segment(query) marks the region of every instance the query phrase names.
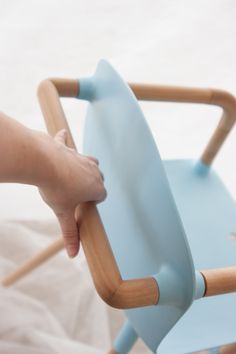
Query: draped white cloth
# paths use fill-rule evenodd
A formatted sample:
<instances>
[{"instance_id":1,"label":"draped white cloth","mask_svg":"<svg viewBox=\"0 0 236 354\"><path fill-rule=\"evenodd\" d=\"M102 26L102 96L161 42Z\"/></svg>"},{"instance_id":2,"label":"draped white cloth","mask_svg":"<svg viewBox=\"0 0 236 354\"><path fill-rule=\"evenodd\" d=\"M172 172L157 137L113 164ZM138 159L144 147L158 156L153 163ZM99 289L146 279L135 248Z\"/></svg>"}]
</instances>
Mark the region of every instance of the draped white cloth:
<instances>
[{"instance_id":1,"label":"draped white cloth","mask_svg":"<svg viewBox=\"0 0 236 354\"><path fill-rule=\"evenodd\" d=\"M63 249L60 253L23 279L14 284L11 288L0 288L0 354L12 353L25 354L79 354L98 354L107 353L112 345L112 339L124 321L124 317L121 311L111 309L103 303L96 293L89 274L86 261L82 252L76 260L70 260ZM0 233L0 273L2 277L21 263L51 242L58 233L58 229L55 223L30 221L26 222L13 221L9 222L1 222ZM140 353L144 353L146 349L142 348Z\"/></svg>"}]
</instances>

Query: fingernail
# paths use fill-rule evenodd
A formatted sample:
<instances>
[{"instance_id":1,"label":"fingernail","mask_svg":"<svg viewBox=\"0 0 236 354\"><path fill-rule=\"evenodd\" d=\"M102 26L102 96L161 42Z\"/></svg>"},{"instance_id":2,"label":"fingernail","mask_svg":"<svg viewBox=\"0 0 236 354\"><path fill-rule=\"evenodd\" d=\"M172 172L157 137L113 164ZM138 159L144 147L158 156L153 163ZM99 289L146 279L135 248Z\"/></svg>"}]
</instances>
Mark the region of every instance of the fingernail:
<instances>
[{"instance_id":1,"label":"fingernail","mask_svg":"<svg viewBox=\"0 0 236 354\"><path fill-rule=\"evenodd\" d=\"M75 257L77 253L77 249L75 247L71 246L72 247L68 246L67 249L68 256L71 258L74 258Z\"/></svg>"}]
</instances>

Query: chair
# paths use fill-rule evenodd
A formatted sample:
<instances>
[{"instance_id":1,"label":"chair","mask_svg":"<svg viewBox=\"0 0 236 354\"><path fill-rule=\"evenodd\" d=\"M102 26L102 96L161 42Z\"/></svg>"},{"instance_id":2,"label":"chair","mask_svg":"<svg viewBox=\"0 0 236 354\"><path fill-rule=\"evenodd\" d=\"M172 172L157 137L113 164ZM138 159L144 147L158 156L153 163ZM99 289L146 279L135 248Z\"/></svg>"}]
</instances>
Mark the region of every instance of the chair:
<instances>
[{"instance_id":1,"label":"chair","mask_svg":"<svg viewBox=\"0 0 236 354\"><path fill-rule=\"evenodd\" d=\"M236 249L229 240L230 233L236 230L236 203L210 165L235 122L236 110L236 99L230 94L221 90L171 87L137 84L127 85L106 61L101 61L92 77L75 80L51 79L40 83L38 94L48 131L52 136L61 128L69 130L59 97L74 97L89 101L84 134L84 153L98 157L104 175L108 198L96 208L95 203L87 203L78 207L82 214L81 241L96 289L103 300L111 306L125 310L128 319L118 336L110 353L124 354L129 352L137 338L141 337L151 351L161 354L182 354L235 342L236 317L231 314L236 304L236 270L235 263ZM223 115L215 132L199 161L188 160L162 161L156 145L136 99L154 101L190 102L217 105L223 108ZM64 247L60 238L51 246L4 279L3 284L8 286ZM76 148L70 132L68 146Z\"/></svg>"}]
</instances>

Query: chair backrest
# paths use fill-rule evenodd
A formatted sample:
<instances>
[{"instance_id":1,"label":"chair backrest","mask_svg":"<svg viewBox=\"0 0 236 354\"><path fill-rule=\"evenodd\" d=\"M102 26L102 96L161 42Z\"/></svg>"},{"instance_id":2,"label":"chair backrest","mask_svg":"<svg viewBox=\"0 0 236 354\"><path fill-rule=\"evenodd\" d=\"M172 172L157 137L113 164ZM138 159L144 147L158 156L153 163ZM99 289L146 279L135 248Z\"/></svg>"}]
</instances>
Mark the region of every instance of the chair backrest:
<instances>
[{"instance_id":1,"label":"chair backrest","mask_svg":"<svg viewBox=\"0 0 236 354\"><path fill-rule=\"evenodd\" d=\"M113 251L123 279L143 277L153 275L162 289L158 305L142 308L131 309L126 311L127 316L138 334L154 352L161 341L192 303L195 291L195 274L191 255L182 224L169 187L168 182L157 147L135 97L128 86L107 62L101 60L93 77L80 80L80 94L78 98L89 101L84 134L84 153L98 158L105 177L105 183L108 194L107 200L98 207Z\"/></svg>"}]
</instances>

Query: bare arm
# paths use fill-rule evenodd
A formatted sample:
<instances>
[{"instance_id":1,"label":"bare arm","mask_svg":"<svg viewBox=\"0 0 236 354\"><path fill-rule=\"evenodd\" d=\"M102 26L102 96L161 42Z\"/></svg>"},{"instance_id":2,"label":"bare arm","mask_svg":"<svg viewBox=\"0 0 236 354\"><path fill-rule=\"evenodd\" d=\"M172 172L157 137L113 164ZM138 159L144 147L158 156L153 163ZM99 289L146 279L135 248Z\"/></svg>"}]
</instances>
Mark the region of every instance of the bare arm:
<instances>
[{"instance_id":1,"label":"bare arm","mask_svg":"<svg viewBox=\"0 0 236 354\"><path fill-rule=\"evenodd\" d=\"M51 162L50 154L55 154L55 148L51 138L42 133L34 131L25 127L18 122L2 113L0 115L0 142L1 146L0 153L0 182L16 182L30 184L38 186L43 186L48 184L48 181L55 173L56 164Z\"/></svg>"},{"instance_id":2,"label":"bare arm","mask_svg":"<svg viewBox=\"0 0 236 354\"><path fill-rule=\"evenodd\" d=\"M86 157L77 153L72 149L68 148L65 144L67 134L65 130L58 133L54 139L43 133L29 129L2 113L0 115L0 182L14 182L34 185L38 187L41 195L46 203L50 206L58 217L65 240L65 245L70 256L75 256L79 249L79 232L74 214L76 206L82 202L94 200L95 201L100 201L104 199L106 194L103 184L103 179L98 167L98 161L91 157Z\"/></svg>"}]
</instances>

